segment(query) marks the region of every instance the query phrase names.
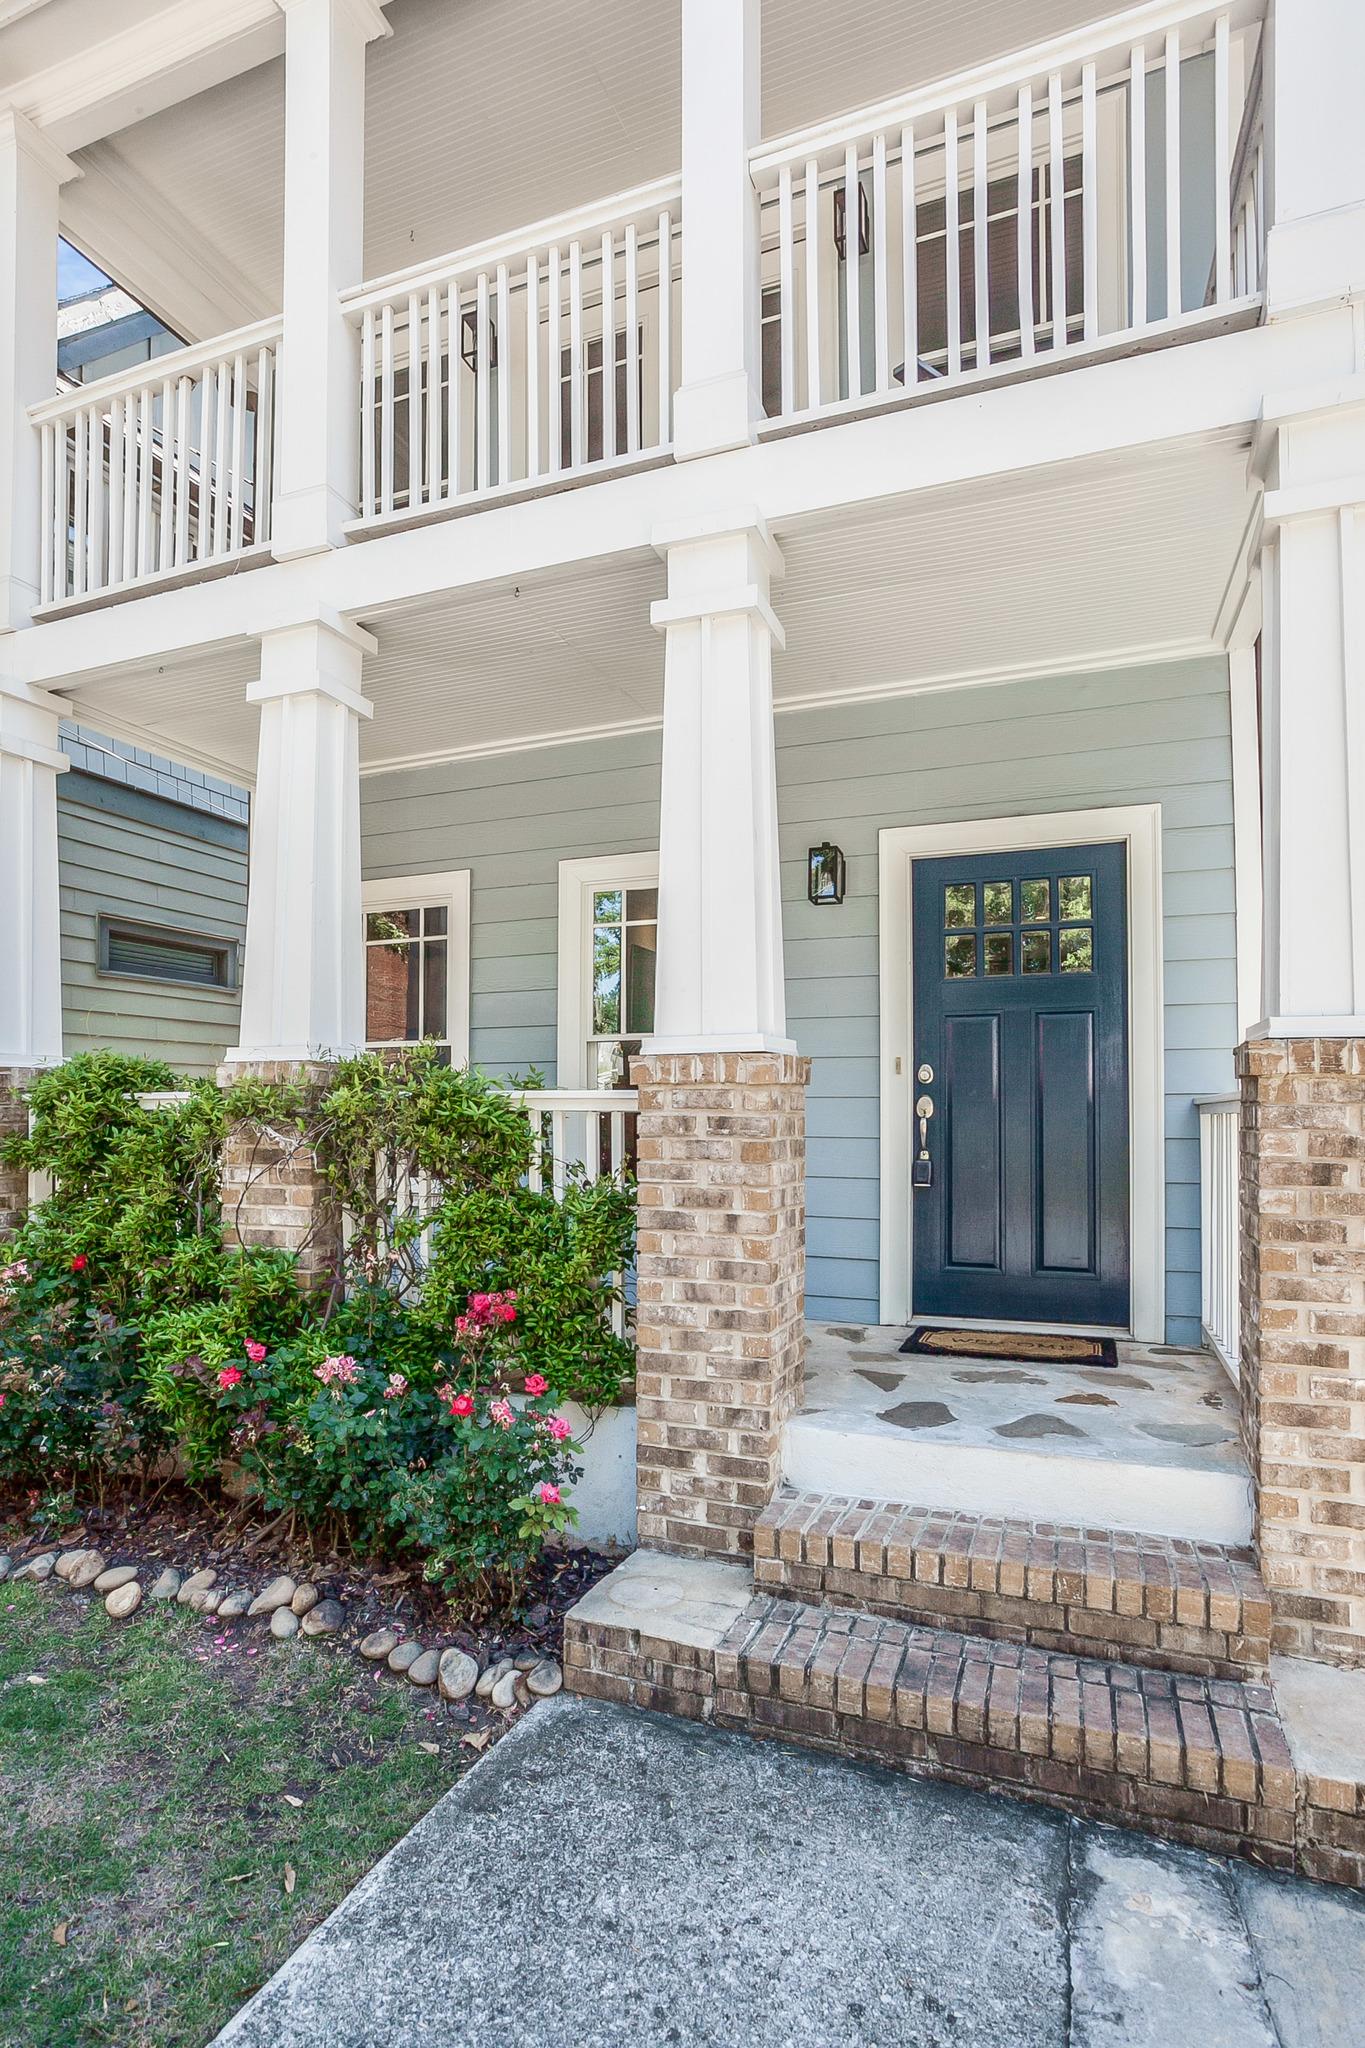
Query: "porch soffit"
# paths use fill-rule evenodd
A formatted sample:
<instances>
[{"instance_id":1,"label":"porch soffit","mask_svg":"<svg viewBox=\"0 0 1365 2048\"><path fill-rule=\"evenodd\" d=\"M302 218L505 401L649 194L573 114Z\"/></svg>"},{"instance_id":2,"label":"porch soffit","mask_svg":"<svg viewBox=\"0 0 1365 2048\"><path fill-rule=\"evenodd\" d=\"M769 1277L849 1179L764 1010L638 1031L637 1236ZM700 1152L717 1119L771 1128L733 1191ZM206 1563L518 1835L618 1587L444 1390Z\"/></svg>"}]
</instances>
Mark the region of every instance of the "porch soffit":
<instances>
[{"instance_id":1,"label":"porch soffit","mask_svg":"<svg viewBox=\"0 0 1365 2048\"><path fill-rule=\"evenodd\" d=\"M805 521L781 531L787 573L774 591L788 646L773 662L778 708L1012 676L1149 662L1209 649L1253 509L1242 436L1221 439L1104 458L933 492L856 513ZM506 749L657 725L662 715L663 643L649 625L650 603L665 593L664 564L643 551L573 568L536 572L367 616L379 649L366 663L364 685L377 710L360 737L366 767ZM194 655L110 668L72 684L67 692L88 722L155 733L160 751L189 750L241 777L254 771L255 713L243 700L257 660L252 642L244 641Z\"/></svg>"}]
</instances>

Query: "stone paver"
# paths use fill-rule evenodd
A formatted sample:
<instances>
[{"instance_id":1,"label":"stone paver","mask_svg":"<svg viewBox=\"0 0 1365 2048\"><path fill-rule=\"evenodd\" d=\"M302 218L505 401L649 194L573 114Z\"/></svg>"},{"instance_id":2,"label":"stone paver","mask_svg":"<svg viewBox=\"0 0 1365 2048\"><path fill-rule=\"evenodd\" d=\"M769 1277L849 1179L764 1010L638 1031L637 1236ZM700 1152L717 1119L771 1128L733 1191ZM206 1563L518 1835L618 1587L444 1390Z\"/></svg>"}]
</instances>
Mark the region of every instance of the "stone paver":
<instances>
[{"instance_id":1,"label":"stone paver","mask_svg":"<svg viewBox=\"0 0 1365 2048\"><path fill-rule=\"evenodd\" d=\"M1013 1802L592 1701L562 1697L535 1708L384 1860L220 2035L221 2048L415 2048L500 2038L539 2048L717 2048L759 2040L796 2048L1138 2048L1352 2048L1361 2001L1357 1975L1365 1955L1365 1899L1253 1873Z\"/></svg>"}]
</instances>

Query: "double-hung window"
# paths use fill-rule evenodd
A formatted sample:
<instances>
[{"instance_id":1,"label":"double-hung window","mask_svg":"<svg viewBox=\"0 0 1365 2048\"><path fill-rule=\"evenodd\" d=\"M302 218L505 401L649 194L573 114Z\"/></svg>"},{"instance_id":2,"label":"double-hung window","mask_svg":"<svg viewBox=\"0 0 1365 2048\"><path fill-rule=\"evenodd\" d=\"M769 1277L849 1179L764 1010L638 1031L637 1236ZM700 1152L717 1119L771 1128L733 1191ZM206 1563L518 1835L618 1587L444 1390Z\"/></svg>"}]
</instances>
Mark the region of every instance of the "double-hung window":
<instances>
[{"instance_id":1,"label":"double-hung window","mask_svg":"<svg viewBox=\"0 0 1365 2048\"><path fill-rule=\"evenodd\" d=\"M425 1041L435 1042L445 1062L464 1066L469 1056L468 1000L469 982L469 873L461 871L366 882L363 893L365 966L366 1044L373 1050Z\"/></svg>"}]
</instances>

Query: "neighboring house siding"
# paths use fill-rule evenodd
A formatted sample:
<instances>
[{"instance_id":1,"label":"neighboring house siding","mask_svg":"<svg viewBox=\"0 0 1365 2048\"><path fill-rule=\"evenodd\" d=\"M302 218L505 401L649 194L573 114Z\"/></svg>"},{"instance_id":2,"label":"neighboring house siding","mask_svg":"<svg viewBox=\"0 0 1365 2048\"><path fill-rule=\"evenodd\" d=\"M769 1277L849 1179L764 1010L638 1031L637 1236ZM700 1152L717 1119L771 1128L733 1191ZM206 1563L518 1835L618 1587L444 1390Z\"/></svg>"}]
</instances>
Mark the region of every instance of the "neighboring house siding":
<instances>
[{"instance_id":1,"label":"neighboring house siding","mask_svg":"<svg viewBox=\"0 0 1365 2048\"><path fill-rule=\"evenodd\" d=\"M1230 1086L1237 1020L1230 734L1226 661L1211 658L1136 669L911 695L779 715L776 726L789 1029L815 1063L808 1107L808 1309L812 1317L875 1322L878 1311L878 830L886 826L1158 801L1163 806L1166 1037L1167 1331L1170 1341L1199 1341L1199 1206L1196 1095ZM467 866L472 870L471 1059L494 1073L539 1066L554 1081L557 875L559 860L657 845L659 736L645 734L367 777L362 794L366 877ZM848 855L848 890L843 906L814 909L806 900L806 849L828 836Z\"/></svg>"},{"instance_id":2,"label":"neighboring house siding","mask_svg":"<svg viewBox=\"0 0 1365 2048\"><path fill-rule=\"evenodd\" d=\"M246 928L247 831L243 825L73 770L59 781L59 845L65 1050L70 1053L106 1046L163 1058L184 1073L210 1073L237 1038L238 992L150 979L102 975L98 969L98 919L103 914L241 942Z\"/></svg>"}]
</instances>

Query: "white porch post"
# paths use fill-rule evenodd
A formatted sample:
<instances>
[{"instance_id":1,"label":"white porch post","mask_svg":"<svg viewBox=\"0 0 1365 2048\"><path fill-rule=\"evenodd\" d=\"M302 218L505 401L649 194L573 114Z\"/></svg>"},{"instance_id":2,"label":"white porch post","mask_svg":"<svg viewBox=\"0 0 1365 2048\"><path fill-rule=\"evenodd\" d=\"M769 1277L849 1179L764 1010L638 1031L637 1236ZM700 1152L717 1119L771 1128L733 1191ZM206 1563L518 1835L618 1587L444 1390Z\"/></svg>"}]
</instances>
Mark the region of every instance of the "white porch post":
<instances>
[{"instance_id":1,"label":"white porch post","mask_svg":"<svg viewBox=\"0 0 1365 2048\"><path fill-rule=\"evenodd\" d=\"M681 385L675 400L674 453L680 459L749 443L761 414L759 202L748 171L748 153L760 140L760 0L682 0L682 204L684 228Z\"/></svg>"},{"instance_id":2,"label":"white porch post","mask_svg":"<svg viewBox=\"0 0 1365 2048\"><path fill-rule=\"evenodd\" d=\"M69 766L57 743L61 704L41 690L0 678L0 1070L26 1070L61 1060L62 1036L57 817L57 777Z\"/></svg>"},{"instance_id":3,"label":"white porch post","mask_svg":"<svg viewBox=\"0 0 1365 2048\"><path fill-rule=\"evenodd\" d=\"M1335 302L1360 291L1365 240L1365 126L1360 117L1360 81L1365 75L1365 11L1356 0L1272 0L1268 35L1267 124L1270 220L1267 254L1267 297L1270 316Z\"/></svg>"},{"instance_id":4,"label":"white porch post","mask_svg":"<svg viewBox=\"0 0 1365 2048\"><path fill-rule=\"evenodd\" d=\"M311 1063L354 1052L364 1041L358 721L373 714L361 691L362 657L376 645L370 635L337 619L282 628L262 638L260 680L248 687L248 700L260 705L257 782L252 807L252 837L239 1047L228 1055L229 1062Z\"/></svg>"},{"instance_id":5,"label":"white porch post","mask_svg":"<svg viewBox=\"0 0 1365 2048\"><path fill-rule=\"evenodd\" d=\"M278 0L286 16L283 310L277 468L272 532L274 554L283 559L340 544L345 523L356 516L358 500L359 355L356 335L343 317L338 294L363 277L365 51L368 41L390 33L378 0Z\"/></svg>"},{"instance_id":6,"label":"white porch post","mask_svg":"<svg viewBox=\"0 0 1365 2048\"><path fill-rule=\"evenodd\" d=\"M52 396L56 390L58 193L62 183L80 173L23 115L12 109L0 110L0 632L25 626L40 598L40 528L41 518L40 437L27 418L27 406Z\"/></svg>"},{"instance_id":7,"label":"white porch post","mask_svg":"<svg viewBox=\"0 0 1365 2048\"><path fill-rule=\"evenodd\" d=\"M782 569L781 555L756 512L741 523L656 531L653 541L668 563L669 595L652 606L652 623L666 634L656 1023L649 1051L795 1051L786 1033L771 674L771 649L784 641L770 602L770 579Z\"/></svg>"}]
</instances>

